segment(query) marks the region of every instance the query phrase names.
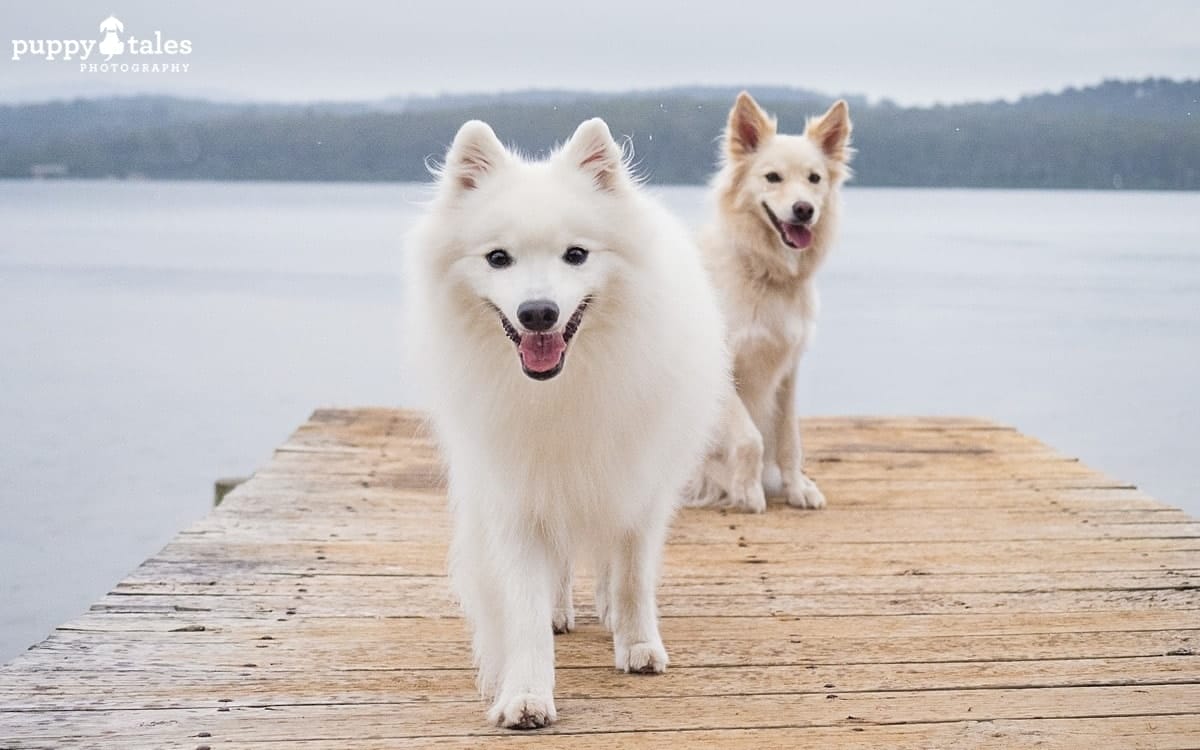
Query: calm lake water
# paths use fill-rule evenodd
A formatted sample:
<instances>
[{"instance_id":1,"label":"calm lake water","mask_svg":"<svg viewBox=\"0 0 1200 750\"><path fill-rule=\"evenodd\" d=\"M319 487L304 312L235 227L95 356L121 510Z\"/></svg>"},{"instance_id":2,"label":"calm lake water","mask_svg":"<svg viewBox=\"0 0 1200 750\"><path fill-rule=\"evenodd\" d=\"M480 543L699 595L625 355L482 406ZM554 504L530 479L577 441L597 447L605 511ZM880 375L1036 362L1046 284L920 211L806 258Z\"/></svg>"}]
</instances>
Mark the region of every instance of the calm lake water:
<instances>
[{"instance_id":1,"label":"calm lake water","mask_svg":"<svg viewBox=\"0 0 1200 750\"><path fill-rule=\"evenodd\" d=\"M413 185L0 182L0 660L7 659L74 615L210 507L214 478L250 473L318 405L408 404L400 368L399 279L402 236L425 193ZM842 240L822 273L823 315L817 342L802 368L801 413L973 414L1008 422L1166 501L1200 515L1200 397L1200 194L850 189ZM697 224L705 214L704 190L690 187L658 190L675 210Z\"/></svg>"}]
</instances>

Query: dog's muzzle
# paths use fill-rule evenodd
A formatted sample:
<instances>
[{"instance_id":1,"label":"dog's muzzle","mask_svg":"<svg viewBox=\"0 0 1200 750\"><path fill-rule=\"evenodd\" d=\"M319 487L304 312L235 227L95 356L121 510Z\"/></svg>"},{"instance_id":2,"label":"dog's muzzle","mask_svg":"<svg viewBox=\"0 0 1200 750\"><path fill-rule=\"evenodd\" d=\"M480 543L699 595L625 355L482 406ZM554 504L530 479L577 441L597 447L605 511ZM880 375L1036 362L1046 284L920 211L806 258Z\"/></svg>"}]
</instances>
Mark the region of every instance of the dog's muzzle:
<instances>
[{"instance_id":1,"label":"dog's muzzle","mask_svg":"<svg viewBox=\"0 0 1200 750\"><path fill-rule=\"evenodd\" d=\"M582 322L584 313L592 299L586 297L579 305L563 327L550 330L518 330L496 305L491 305L499 317L504 332L517 348L520 364L525 375L535 380L548 380L558 375L564 367L569 345L577 333ZM522 304L523 311L540 309L547 304L540 302ZM548 313L539 313L535 325L539 326L548 317Z\"/></svg>"},{"instance_id":2,"label":"dog's muzzle","mask_svg":"<svg viewBox=\"0 0 1200 750\"><path fill-rule=\"evenodd\" d=\"M812 209L810 204L808 214L810 219L802 222L780 221L767 203L763 201L762 205L771 223L779 234L782 242L786 245L795 249L802 250L806 249L811 245L813 238L811 223Z\"/></svg>"}]
</instances>

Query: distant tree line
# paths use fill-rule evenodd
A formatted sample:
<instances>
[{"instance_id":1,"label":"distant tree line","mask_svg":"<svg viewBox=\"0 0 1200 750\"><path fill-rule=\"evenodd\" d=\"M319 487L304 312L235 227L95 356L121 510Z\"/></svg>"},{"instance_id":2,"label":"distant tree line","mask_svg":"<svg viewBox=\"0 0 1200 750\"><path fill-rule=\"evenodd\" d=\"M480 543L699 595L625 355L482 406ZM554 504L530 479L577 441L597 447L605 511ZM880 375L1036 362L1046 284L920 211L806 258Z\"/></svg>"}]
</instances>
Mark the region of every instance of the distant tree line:
<instances>
[{"instance_id":1,"label":"distant tree line","mask_svg":"<svg viewBox=\"0 0 1200 750\"><path fill-rule=\"evenodd\" d=\"M700 183L712 173L720 135L735 89L683 88L616 95L552 92L417 100L390 100L374 104L244 105L156 97L92 100L0 107L0 177L28 177L36 165L64 165L71 177L242 180L426 180L428 161L440 159L459 125L471 117L489 121L502 139L532 154L543 153L568 136L581 120L599 115L632 146L639 169L656 183ZM1004 102L913 108L853 99L856 185L1200 190L1200 81L1153 80L1111 83ZM833 99L805 90L750 88L788 131L801 131L806 117L821 112Z\"/></svg>"}]
</instances>

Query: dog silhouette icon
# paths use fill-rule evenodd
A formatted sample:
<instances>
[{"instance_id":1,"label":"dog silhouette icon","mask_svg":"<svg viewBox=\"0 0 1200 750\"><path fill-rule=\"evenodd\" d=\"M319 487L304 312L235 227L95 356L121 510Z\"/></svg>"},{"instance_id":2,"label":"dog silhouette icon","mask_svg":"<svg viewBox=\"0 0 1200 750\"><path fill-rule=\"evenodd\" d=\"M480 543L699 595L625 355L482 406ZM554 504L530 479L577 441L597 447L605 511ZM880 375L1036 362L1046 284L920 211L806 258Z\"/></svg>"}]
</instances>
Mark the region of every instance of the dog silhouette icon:
<instances>
[{"instance_id":1,"label":"dog silhouette icon","mask_svg":"<svg viewBox=\"0 0 1200 750\"><path fill-rule=\"evenodd\" d=\"M123 23L114 16L109 16L101 22L99 29L105 35L99 45L99 52L107 56L105 60L111 60L114 55L124 54L125 44L118 35L124 31Z\"/></svg>"}]
</instances>

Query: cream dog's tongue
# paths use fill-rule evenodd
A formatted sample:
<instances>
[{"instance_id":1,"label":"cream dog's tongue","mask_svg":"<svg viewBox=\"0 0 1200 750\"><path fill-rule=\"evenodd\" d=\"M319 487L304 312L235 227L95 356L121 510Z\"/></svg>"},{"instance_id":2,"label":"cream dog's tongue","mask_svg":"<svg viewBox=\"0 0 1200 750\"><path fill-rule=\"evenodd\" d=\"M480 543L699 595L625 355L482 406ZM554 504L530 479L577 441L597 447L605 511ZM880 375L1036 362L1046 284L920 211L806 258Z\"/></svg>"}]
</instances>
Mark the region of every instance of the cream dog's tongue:
<instances>
[{"instance_id":1,"label":"cream dog's tongue","mask_svg":"<svg viewBox=\"0 0 1200 750\"><path fill-rule=\"evenodd\" d=\"M783 227L785 235L789 241L799 249L806 249L811 243L812 239L812 235L811 231L808 227L800 225L785 223Z\"/></svg>"},{"instance_id":2,"label":"cream dog's tongue","mask_svg":"<svg viewBox=\"0 0 1200 750\"><path fill-rule=\"evenodd\" d=\"M526 333L522 335L519 347L520 357L525 368L534 372L546 372L557 366L566 348L566 343L561 332L552 333Z\"/></svg>"}]
</instances>

